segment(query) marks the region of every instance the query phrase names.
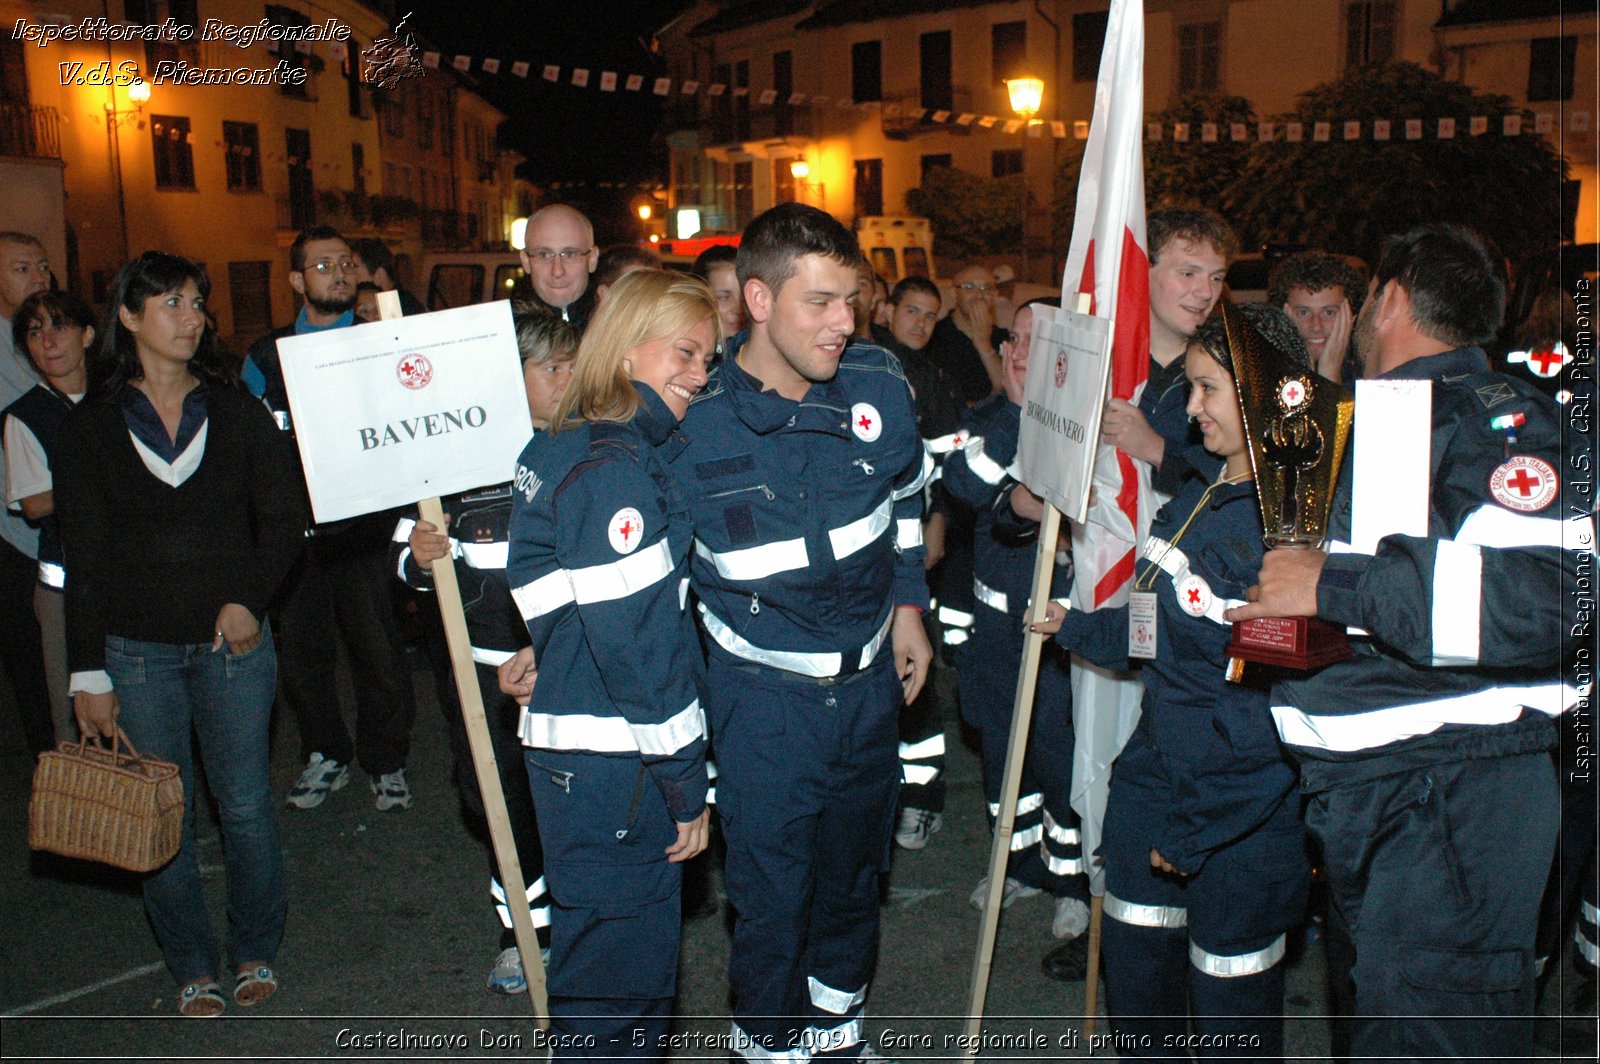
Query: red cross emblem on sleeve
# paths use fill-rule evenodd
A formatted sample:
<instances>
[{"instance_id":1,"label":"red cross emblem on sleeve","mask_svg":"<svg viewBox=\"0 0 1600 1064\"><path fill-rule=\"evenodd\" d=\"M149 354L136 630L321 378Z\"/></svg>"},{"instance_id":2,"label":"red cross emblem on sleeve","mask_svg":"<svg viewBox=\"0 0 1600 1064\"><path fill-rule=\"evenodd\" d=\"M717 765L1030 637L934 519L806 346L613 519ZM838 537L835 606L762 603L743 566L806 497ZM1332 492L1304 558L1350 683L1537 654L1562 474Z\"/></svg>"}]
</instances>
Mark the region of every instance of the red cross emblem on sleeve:
<instances>
[{"instance_id":1,"label":"red cross emblem on sleeve","mask_svg":"<svg viewBox=\"0 0 1600 1064\"><path fill-rule=\"evenodd\" d=\"M618 554L630 554L643 539L644 527L642 517L638 511L631 507L625 507L615 513L609 524L608 533L610 544Z\"/></svg>"},{"instance_id":2,"label":"red cross emblem on sleeve","mask_svg":"<svg viewBox=\"0 0 1600 1064\"><path fill-rule=\"evenodd\" d=\"M1183 578L1176 588L1179 606L1189 615L1195 617L1203 617L1212 606L1213 596L1208 583L1199 575L1191 573Z\"/></svg>"},{"instance_id":3,"label":"red cross emblem on sleeve","mask_svg":"<svg viewBox=\"0 0 1600 1064\"><path fill-rule=\"evenodd\" d=\"M851 408L850 421L851 432L859 439L867 443L875 442L880 436L882 431L882 421L879 412L871 403L855 403Z\"/></svg>"},{"instance_id":4,"label":"red cross emblem on sleeve","mask_svg":"<svg viewBox=\"0 0 1600 1064\"><path fill-rule=\"evenodd\" d=\"M1559 488L1559 478L1554 468L1547 462L1534 456L1517 455L1511 457L1492 472L1489 482L1489 492L1494 501L1504 507L1521 512L1535 512L1543 509L1556 499Z\"/></svg>"}]
</instances>

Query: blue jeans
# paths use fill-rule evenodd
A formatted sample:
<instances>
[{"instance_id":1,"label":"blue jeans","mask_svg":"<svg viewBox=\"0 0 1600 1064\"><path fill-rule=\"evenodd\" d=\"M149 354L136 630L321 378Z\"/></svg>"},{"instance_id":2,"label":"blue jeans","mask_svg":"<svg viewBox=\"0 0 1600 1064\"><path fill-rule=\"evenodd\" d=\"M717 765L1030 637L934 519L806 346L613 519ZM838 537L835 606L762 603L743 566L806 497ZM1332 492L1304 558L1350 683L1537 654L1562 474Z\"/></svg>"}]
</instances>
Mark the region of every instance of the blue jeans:
<instances>
[{"instance_id":1,"label":"blue jeans","mask_svg":"<svg viewBox=\"0 0 1600 1064\"><path fill-rule=\"evenodd\" d=\"M178 764L186 797L181 848L171 863L144 878L143 891L147 913L169 970L180 983L217 976L225 959L230 969L244 963L273 961L284 932L287 900L276 805L269 778L269 723L276 682L276 656L266 623L258 648L237 657L225 648L214 653L209 644L172 645L107 636L106 667L120 701L119 723L138 750ZM198 738L209 788L219 808L227 882L228 929L225 958L219 952L204 896L195 839L195 780L191 733Z\"/></svg>"}]
</instances>

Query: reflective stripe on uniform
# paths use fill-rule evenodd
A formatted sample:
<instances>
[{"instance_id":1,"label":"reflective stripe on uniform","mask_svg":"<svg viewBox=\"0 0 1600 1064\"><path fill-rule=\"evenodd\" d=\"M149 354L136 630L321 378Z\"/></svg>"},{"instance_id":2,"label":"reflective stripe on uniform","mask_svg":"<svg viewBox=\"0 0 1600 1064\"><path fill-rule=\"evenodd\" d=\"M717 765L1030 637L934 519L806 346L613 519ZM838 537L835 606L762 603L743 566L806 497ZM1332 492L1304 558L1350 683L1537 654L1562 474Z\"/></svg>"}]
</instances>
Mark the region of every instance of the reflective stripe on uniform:
<instances>
[{"instance_id":1,"label":"reflective stripe on uniform","mask_svg":"<svg viewBox=\"0 0 1600 1064\"><path fill-rule=\"evenodd\" d=\"M1108 891L1103 898L1103 915L1133 926L1164 928L1182 928L1187 926L1187 910L1183 907L1135 904L1116 897Z\"/></svg>"},{"instance_id":2,"label":"reflective stripe on uniform","mask_svg":"<svg viewBox=\"0 0 1600 1064\"><path fill-rule=\"evenodd\" d=\"M1065 845L1076 845L1081 844L1080 835L1076 828L1064 826L1055 821L1049 810L1045 809L1043 816L1043 821L1047 834L1052 841Z\"/></svg>"},{"instance_id":3,"label":"reflective stripe on uniform","mask_svg":"<svg viewBox=\"0 0 1600 1064\"><path fill-rule=\"evenodd\" d=\"M1564 521L1558 517L1514 512L1496 505L1485 503L1467 515L1453 538L1453 542L1499 548L1542 546L1576 549L1576 544L1592 544L1592 518L1587 514Z\"/></svg>"},{"instance_id":4,"label":"reflective stripe on uniform","mask_svg":"<svg viewBox=\"0 0 1600 1064\"><path fill-rule=\"evenodd\" d=\"M1204 974L1220 978L1233 978L1258 974L1271 968L1286 955L1286 936L1280 934L1270 945L1260 950L1240 955L1224 956L1210 953L1191 941L1189 951L1191 963Z\"/></svg>"},{"instance_id":5,"label":"reflective stripe on uniform","mask_svg":"<svg viewBox=\"0 0 1600 1064\"><path fill-rule=\"evenodd\" d=\"M1184 552L1160 537L1148 536L1142 552L1146 560L1154 564L1170 577L1175 589L1191 572L1188 559ZM1245 600L1226 599L1220 596L1213 595L1211 604L1201 616L1221 625L1232 625L1222 616L1226 610L1245 605Z\"/></svg>"},{"instance_id":6,"label":"reflective stripe on uniform","mask_svg":"<svg viewBox=\"0 0 1600 1064\"><path fill-rule=\"evenodd\" d=\"M933 474L935 469L935 464L933 458L924 448L922 454L922 465L917 475L911 483L892 490L890 497L892 501L899 501L914 495L921 490Z\"/></svg>"},{"instance_id":7,"label":"reflective stripe on uniform","mask_svg":"<svg viewBox=\"0 0 1600 1064\"><path fill-rule=\"evenodd\" d=\"M828 531L828 536L836 559L842 560L874 542L890 527L894 503L889 499L884 499L871 513L848 524Z\"/></svg>"},{"instance_id":8,"label":"reflective stripe on uniform","mask_svg":"<svg viewBox=\"0 0 1600 1064\"><path fill-rule=\"evenodd\" d=\"M671 574L674 569L669 541L664 537L654 545L613 562L575 569L557 569L513 590L512 594L524 619L533 620L569 603L588 604L625 598L652 585Z\"/></svg>"},{"instance_id":9,"label":"reflective stripe on uniform","mask_svg":"<svg viewBox=\"0 0 1600 1064\"><path fill-rule=\"evenodd\" d=\"M496 668L514 656L514 652L508 651L495 650L473 646L471 650L473 660L478 663Z\"/></svg>"},{"instance_id":10,"label":"reflective stripe on uniform","mask_svg":"<svg viewBox=\"0 0 1600 1064\"><path fill-rule=\"evenodd\" d=\"M952 433L925 440L924 444L929 453L936 455L947 454L964 446L966 441L963 432Z\"/></svg>"},{"instance_id":11,"label":"reflective stripe on uniform","mask_svg":"<svg viewBox=\"0 0 1600 1064\"><path fill-rule=\"evenodd\" d=\"M1482 572L1481 552L1477 546L1442 539L1437 544L1433 571L1432 636L1432 664L1436 667L1476 664L1479 658L1480 636L1480 603Z\"/></svg>"},{"instance_id":12,"label":"reflective stripe on uniform","mask_svg":"<svg viewBox=\"0 0 1600 1064\"><path fill-rule=\"evenodd\" d=\"M899 760L910 761L942 756L946 753L945 735L941 732L914 743L900 742L898 749Z\"/></svg>"},{"instance_id":13,"label":"reflective stripe on uniform","mask_svg":"<svg viewBox=\"0 0 1600 1064\"><path fill-rule=\"evenodd\" d=\"M1008 471L987 455L984 449L984 441L982 437L973 437L963 450L969 470L982 481L991 486L998 486L1006 477Z\"/></svg>"},{"instance_id":14,"label":"reflective stripe on uniform","mask_svg":"<svg viewBox=\"0 0 1600 1064\"><path fill-rule=\"evenodd\" d=\"M805 568L810 564L804 538L782 540L758 546L718 553L712 550L698 537L695 541L695 553L712 564L722 578L740 581L755 581L783 572Z\"/></svg>"},{"instance_id":15,"label":"reflective stripe on uniform","mask_svg":"<svg viewBox=\"0 0 1600 1064\"><path fill-rule=\"evenodd\" d=\"M771 650L755 646L736 633L701 602L700 610L707 633L727 652L737 657L787 671L819 678L836 676L843 670L842 655L838 653ZM862 648L856 670L864 670L875 658L889 634L893 615L892 609L872 640Z\"/></svg>"},{"instance_id":16,"label":"reflective stripe on uniform","mask_svg":"<svg viewBox=\"0 0 1600 1064\"><path fill-rule=\"evenodd\" d=\"M1042 824L1036 824L1020 831L1015 831L1011 839L1009 849L1013 852L1019 852L1030 848L1039 844L1043 837L1043 829Z\"/></svg>"},{"instance_id":17,"label":"reflective stripe on uniform","mask_svg":"<svg viewBox=\"0 0 1600 1064\"><path fill-rule=\"evenodd\" d=\"M811 1003L820 1009L836 1015L844 1015L852 1009L860 1007L866 1000L867 986L863 985L859 990L853 993L829 987L814 977L807 976L808 990Z\"/></svg>"},{"instance_id":18,"label":"reflective stripe on uniform","mask_svg":"<svg viewBox=\"0 0 1600 1064\"><path fill-rule=\"evenodd\" d=\"M677 714L658 724L634 724L621 717L602 717L585 714L554 714L523 711L518 733L524 745L539 748L610 753L638 752L644 755L670 756L706 734L705 715L697 699Z\"/></svg>"},{"instance_id":19,"label":"reflective stripe on uniform","mask_svg":"<svg viewBox=\"0 0 1600 1064\"><path fill-rule=\"evenodd\" d=\"M502 570L506 568L508 557L509 543L504 541L487 543L459 542L452 540L457 556L461 557L469 567L480 570Z\"/></svg>"},{"instance_id":20,"label":"reflective stripe on uniform","mask_svg":"<svg viewBox=\"0 0 1600 1064\"><path fill-rule=\"evenodd\" d=\"M969 633L965 628L952 627L944 630L942 641L945 646L953 647L965 644L969 638Z\"/></svg>"},{"instance_id":21,"label":"reflective stripe on uniform","mask_svg":"<svg viewBox=\"0 0 1600 1064\"><path fill-rule=\"evenodd\" d=\"M1042 808L1043 804L1043 797L1041 792L1035 792L1027 795L1019 796L1016 805L1016 816L1024 816ZM998 817L1000 807L998 802L992 802L988 804L990 817Z\"/></svg>"},{"instance_id":22,"label":"reflective stripe on uniform","mask_svg":"<svg viewBox=\"0 0 1600 1064\"><path fill-rule=\"evenodd\" d=\"M37 572L37 581L46 587L56 589L63 589L65 585L66 574L63 566L53 562L39 561Z\"/></svg>"},{"instance_id":23,"label":"reflective stripe on uniform","mask_svg":"<svg viewBox=\"0 0 1600 1064\"><path fill-rule=\"evenodd\" d=\"M896 521L896 544L901 550L911 549L923 545L923 535L921 522L914 518L901 518Z\"/></svg>"},{"instance_id":24,"label":"reflective stripe on uniform","mask_svg":"<svg viewBox=\"0 0 1600 1064\"><path fill-rule=\"evenodd\" d=\"M940 605L937 610L937 618L943 625L965 629L972 627L975 622L975 615L969 612L959 610L952 607Z\"/></svg>"},{"instance_id":25,"label":"reflective stripe on uniform","mask_svg":"<svg viewBox=\"0 0 1600 1064\"><path fill-rule=\"evenodd\" d=\"M1043 862L1046 868L1051 874L1064 876L1084 874L1085 870L1084 860L1080 857L1071 858L1059 857L1046 849L1042 853Z\"/></svg>"},{"instance_id":26,"label":"reflective stripe on uniform","mask_svg":"<svg viewBox=\"0 0 1600 1064\"><path fill-rule=\"evenodd\" d=\"M1008 595L1004 592L993 588L974 576L973 589L975 598L980 602L1002 613L1008 612L1009 600Z\"/></svg>"},{"instance_id":27,"label":"reflective stripe on uniform","mask_svg":"<svg viewBox=\"0 0 1600 1064\"><path fill-rule=\"evenodd\" d=\"M904 785L928 785L935 781L940 775L940 769L931 765L917 764L901 762L901 780Z\"/></svg>"},{"instance_id":28,"label":"reflective stripe on uniform","mask_svg":"<svg viewBox=\"0 0 1600 1064\"><path fill-rule=\"evenodd\" d=\"M551 916L551 906L547 894L547 885L543 875L525 888L525 895L534 928L550 926ZM512 915L507 904L504 889L497 879L491 877L490 893L496 902L495 909L504 927L510 929L514 926ZM541 896L547 898L542 905L534 905Z\"/></svg>"},{"instance_id":29,"label":"reflective stripe on uniform","mask_svg":"<svg viewBox=\"0 0 1600 1064\"><path fill-rule=\"evenodd\" d=\"M1582 692L1570 684L1552 682L1543 684L1497 686L1452 697L1343 715L1313 715L1292 706L1272 706L1272 712L1281 740L1290 745L1310 749L1349 752L1373 748L1431 733L1447 724L1492 725L1508 723L1520 717L1524 708L1556 717L1575 704Z\"/></svg>"}]
</instances>

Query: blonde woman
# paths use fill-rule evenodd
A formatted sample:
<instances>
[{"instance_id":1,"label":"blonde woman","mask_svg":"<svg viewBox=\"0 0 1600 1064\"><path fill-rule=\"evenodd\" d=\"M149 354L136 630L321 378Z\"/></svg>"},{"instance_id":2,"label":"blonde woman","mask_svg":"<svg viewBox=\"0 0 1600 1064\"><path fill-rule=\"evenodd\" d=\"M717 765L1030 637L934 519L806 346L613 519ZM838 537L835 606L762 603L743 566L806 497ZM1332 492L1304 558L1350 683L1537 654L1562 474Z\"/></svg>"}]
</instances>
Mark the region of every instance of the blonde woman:
<instances>
[{"instance_id":1,"label":"blonde woman","mask_svg":"<svg viewBox=\"0 0 1600 1064\"><path fill-rule=\"evenodd\" d=\"M677 427L706 378L720 339L716 303L709 287L697 279L650 268L627 274L612 287L581 342L572 378L550 428L526 447L516 469L507 574L531 638L533 660L552 663L534 685L519 727L545 855L545 874L553 901L549 994L559 1060L592 1054L662 1059L675 987L680 921L681 863L705 849L708 828L705 713L701 703L703 666L692 620L684 608L691 534L688 507L665 463L683 444ZM507 672L527 669L526 652Z\"/></svg>"}]
</instances>

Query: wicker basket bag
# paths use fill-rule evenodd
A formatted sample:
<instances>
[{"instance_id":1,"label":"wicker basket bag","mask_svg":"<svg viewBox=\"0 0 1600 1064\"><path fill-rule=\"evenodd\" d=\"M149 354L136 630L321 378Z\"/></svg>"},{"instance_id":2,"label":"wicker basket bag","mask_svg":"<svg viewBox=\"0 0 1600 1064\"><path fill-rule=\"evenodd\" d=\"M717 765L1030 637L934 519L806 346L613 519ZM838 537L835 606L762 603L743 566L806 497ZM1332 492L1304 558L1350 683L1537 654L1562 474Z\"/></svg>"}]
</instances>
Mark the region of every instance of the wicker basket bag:
<instances>
[{"instance_id":1,"label":"wicker basket bag","mask_svg":"<svg viewBox=\"0 0 1600 1064\"><path fill-rule=\"evenodd\" d=\"M184 803L182 783L177 765L137 752L119 726L111 749L86 743L61 742L57 750L40 753L34 777L29 819L29 843L32 848L113 865L133 872L148 872L172 860L181 843Z\"/></svg>"}]
</instances>

